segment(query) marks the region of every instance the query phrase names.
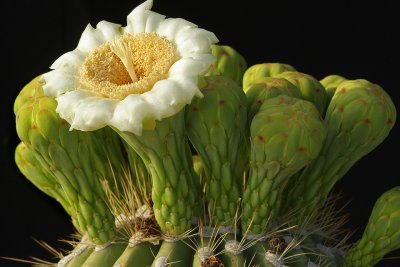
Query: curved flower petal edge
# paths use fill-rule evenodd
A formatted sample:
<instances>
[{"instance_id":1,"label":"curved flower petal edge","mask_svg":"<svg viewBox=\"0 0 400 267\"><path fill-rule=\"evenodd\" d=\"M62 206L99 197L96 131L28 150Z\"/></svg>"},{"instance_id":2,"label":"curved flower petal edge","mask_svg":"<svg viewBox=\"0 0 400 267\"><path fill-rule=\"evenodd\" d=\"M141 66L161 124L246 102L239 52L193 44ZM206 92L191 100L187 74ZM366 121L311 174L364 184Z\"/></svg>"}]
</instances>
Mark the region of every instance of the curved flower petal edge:
<instances>
[{"instance_id":1,"label":"curved flower petal edge","mask_svg":"<svg viewBox=\"0 0 400 267\"><path fill-rule=\"evenodd\" d=\"M155 121L174 115L191 102L194 96L203 97L197 84L199 75L204 74L215 60L211 53L211 45L219 41L213 33L200 28L184 19L176 18L168 18L150 10L154 1L148 0L134 9L128 16L126 27L104 21L99 22L95 28L89 25L85 29L76 49L63 55L54 62L51 67L52 71L44 74L41 81L45 83L43 87L45 95L55 97L58 103L57 112L60 116L71 124L71 128L86 131L95 130L109 125L121 131L126 131L141 135L143 129L153 129Z\"/></svg>"}]
</instances>

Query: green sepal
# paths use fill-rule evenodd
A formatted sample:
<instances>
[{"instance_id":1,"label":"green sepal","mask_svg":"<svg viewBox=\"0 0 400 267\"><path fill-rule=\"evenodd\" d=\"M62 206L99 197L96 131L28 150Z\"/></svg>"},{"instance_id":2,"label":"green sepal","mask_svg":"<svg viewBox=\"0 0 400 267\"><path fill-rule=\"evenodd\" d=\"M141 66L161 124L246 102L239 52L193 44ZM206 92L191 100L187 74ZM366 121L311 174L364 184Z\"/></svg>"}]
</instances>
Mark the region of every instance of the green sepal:
<instances>
[{"instance_id":1,"label":"green sepal","mask_svg":"<svg viewBox=\"0 0 400 267\"><path fill-rule=\"evenodd\" d=\"M299 88L303 99L309 101L314 104L321 114L324 114L326 107L327 100L327 96L326 92L324 88L319 81L310 75L298 72L292 71L288 71L280 74L275 77L283 78L287 80Z\"/></svg>"},{"instance_id":2,"label":"green sepal","mask_svg":"<svg viewBox=\"0 0 400 267\"><path fill-rule=\"evenodd\" d=\"M14 102L14 113L16 116L18 112L21 107L32 98L37 97L44 96L42 86L39 81L41 77L41 75L39 75L27 84L19 93Z\"/></svg>"},{"instance_id":3,"label":"green sepal","mask_svg":"<svg viewBox=\"0 0 400 267\"><path fill-rule=\"evenodd\" d=\"M213 76L218 75L224 76L233 80L240 86L242 85L242 80L244 73L247 68L246 62L243 56L236 51L236 50L229 46L223 45L211 45L211 51L212 55L216 57L216 61L212 65L208 71L204 76Z\"/></svg>"},{"instance_id":4,"label":"green sepal","mask_svg":"<svg viewBox=\"0 0 400 267\"><path fill-rule=\"evenodd\" d=\"M246 93L247 92L252 83L260 78L270 77L274 77L283 72L288 71L296 71L295 68L287 64L279 63L264 63L262 64L257 64L252 66L247 69L243 77L243 89Z\"/></svg>"},{"instance_id":5,"label":"green sepal","mask_svg":"<svg viewBox=\"0 0 400 267\"><path fill-rule=\"evenodd\" d=\"M335 93L336 89L342 82L347 80L347 79L339 75L329 75L322 79L320 82L324 87L327 95L327 104L329 105L330 102L332 98Z\"/></svg>"},{"instance_id":6,"label":"green sepal","mask_svg":"<svg viewBox=\"0 0 400 267\"><path fill-rule=\"evenodd\" d=\"M248 126L247 129L249 129L252 120L254 116L259 110L262 104L267 100L280 95L285 95L290 96L296 98L302 98L300 91L297 87L287 80L283 78L262 77L253 81L246 92L247 102L247 111L248 109L247 122Z\"/></svg>"}]
</instances>

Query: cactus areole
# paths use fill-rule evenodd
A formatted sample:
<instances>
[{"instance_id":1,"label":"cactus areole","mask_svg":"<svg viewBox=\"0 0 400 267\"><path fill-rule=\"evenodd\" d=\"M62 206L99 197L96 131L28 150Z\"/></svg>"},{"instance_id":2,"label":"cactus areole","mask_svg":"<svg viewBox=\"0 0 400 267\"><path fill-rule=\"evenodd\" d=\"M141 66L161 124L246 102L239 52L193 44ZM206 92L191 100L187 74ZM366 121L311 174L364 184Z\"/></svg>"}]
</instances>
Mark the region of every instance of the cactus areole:
<instances>
[{"instance_id":1,"label":"cactus areole","mask_svg":"<svg viewBox=\"0 0 400 267\"><path fill-rule=\"evenodd\" d=\"M88 24L76 49L60 56L51 66L51 71L36 78L23 88L15 100L16 129L21 142L16 148L15 161L22 174L40 190L60 203L70 217L78 235L78 241L71 251L63 254L53 265L70 267L79 266L89 267L198 266L206 267L279 266L373 266L388 253L400 247L400 191L398 187L385 192L375 205L363 237L349 250L344 238L348 235L341 228L344 216L336 211L331 189L357 161L377 147L388 135L396 120L396 110L390 97L381 87L366 80L352 80L336 75L331 75L319 81L287 64L263 63L248 67L245 59L238 51L227 45L217 45L218 40L214 34L184 19L168 18L151 10L153 1L149 0L134 9L128 16L126 26L102 21L94 28Z\"/></svg>"}]
</instances>

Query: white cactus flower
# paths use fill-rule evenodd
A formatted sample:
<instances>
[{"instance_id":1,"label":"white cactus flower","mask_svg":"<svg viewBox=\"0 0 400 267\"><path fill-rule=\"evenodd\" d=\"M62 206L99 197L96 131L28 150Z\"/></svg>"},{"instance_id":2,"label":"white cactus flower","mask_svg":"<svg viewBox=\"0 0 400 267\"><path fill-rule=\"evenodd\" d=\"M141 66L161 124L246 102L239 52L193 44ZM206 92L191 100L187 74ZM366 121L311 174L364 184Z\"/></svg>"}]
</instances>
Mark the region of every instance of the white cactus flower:
<instances>
[{"instance_id":1,"label":"white cactus flower","mask_svg":"<svg viewBox=\"0 0 400 267\"><path fill-rule=\"evenodd\" d=\"M99 22L94 30L89 24L83 33L76 49L63 55L52 64L51 71L42 76L44 93L48 96L55 96L58 103L57 111L61 117L71 124L71 128L86 131L95 130L109 125L121 131L126 131L141 135L143 129L152 129L156 121L173 115L180 111L185 105L191 103L194 96L202 96L197 84L199 75L204 74L215 60L211 53L211 44L219 42L213 33L197 27L192 23L180 18L168 18L150 10L154 1L148 0L134 9L128 16L126 27L104 21Z\"/></svg>"}]
</instances>

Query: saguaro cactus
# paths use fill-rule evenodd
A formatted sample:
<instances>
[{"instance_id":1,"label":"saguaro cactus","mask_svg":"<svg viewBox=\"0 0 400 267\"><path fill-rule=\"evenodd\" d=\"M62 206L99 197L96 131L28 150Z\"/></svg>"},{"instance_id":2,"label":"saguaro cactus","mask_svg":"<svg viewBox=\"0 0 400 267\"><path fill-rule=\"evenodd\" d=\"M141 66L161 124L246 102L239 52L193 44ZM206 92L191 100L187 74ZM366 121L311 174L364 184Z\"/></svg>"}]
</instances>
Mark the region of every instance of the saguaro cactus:
<instances>
[{"instance_id":1,"label":"saguaro cactus","mask_svg":"<svg viewBox=\"0 0 400 267\"><path fill-rule=\"evenodd\" d=\"M290 65L278 63L257 64L247 69L245 59L232 47L215 45L218 41L215 35L183 19L172 19L151 11L152 1L148 0L128 14L126 26L102 21L94 28L89 25L84 31L76 49L63 55L54 62L50 71L35 79L23 88L15 101L16 129L21 142L15 150L15 160L22 174L42 191L59 202L70 216L80 238L75 247L54 265L62 267L167 267L240 267L371 266L392 250L400 247L399 217L400 191L397 187L387 192L377 201L362 239L347 252L344 248L345 241L337 239L343 219L333 211L333 204L327 200L334 185L355 163L381 143L389 133L396 121L396 110L388 94L379 86L365 80L349 80L337 75L331 75L319 81L309 74L298 72Z\"/></svg>"}]
</instances>

